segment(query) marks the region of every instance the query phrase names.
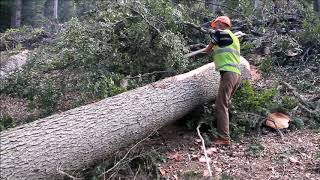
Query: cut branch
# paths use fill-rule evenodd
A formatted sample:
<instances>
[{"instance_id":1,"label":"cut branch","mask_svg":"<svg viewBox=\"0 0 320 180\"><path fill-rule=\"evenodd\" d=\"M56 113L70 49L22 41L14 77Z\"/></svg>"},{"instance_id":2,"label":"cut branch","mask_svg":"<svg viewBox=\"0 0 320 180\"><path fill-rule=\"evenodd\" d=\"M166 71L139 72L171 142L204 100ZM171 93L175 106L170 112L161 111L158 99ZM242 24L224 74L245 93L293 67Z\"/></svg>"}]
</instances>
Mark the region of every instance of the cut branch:
<instances>
[{"instance_id":1,"label":"cut branch","mask_svg":"<svg viewBox=\"0 0 320 180\"><path fill-rule=\"evenodd\" d=\"M295 88L289 84L283 81L281 83L287 87L292 92L297 99L298 97L299 102L304 105L308 107L313 107L307 103L301 95L297 92L296 88Z\"/></svg>"},{"instance_id":2,"label":"cut branch","mask_svg":"<svg viewBox=\"0 0 320 180\"><path fill-rule=\"evenodd\" d=\"M300 94L296 91L296 88L295 88L289 84L283 81L282 80L282 84L283 84L290 90L291 90L295 97L298 98L298 99L300 103L299 102L299 107L300 107L306 111L317 119L319 119L320 117L320 111L316 109L317 110L312 110L314 109L312 105L311 105L302 98Z\"/></svg>"},{"instance_id":3,"label":"cut branch","mask_svg":"<svg viewBox=\"0 0 320 180\"><path fill-rule=\"evenodd\" d=\"M203 33L207 33L209 32L205 29L201 27L196 25L196 24L189 22L184 22L184 24L192 27L193 28L198 30Z\"/></svg>"},{"instance_id":4,"label":"cut branch","mask_svg":"<svg viewBox=\"0 0 320 180\"><path fill-rule=\"evenodd\" d=\"M129 9L140 16L146 23L156 31L158 35L161 35L161 31L154 25L141 13L133 8L128 6L123 6Z\"/></svg>"}]
</instances>

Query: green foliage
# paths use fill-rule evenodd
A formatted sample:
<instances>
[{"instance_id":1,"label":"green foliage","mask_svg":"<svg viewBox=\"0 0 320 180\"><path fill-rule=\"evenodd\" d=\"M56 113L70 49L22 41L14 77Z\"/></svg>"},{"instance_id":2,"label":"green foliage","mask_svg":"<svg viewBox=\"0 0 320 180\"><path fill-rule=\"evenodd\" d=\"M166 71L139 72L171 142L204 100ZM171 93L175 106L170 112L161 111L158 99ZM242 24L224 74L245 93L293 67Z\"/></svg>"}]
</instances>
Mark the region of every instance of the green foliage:
<instances>
[{"instance_id":1,"label":"green foliage","mask_svg":"<svg viewBox=\"0 0 320 180\"><path fill-rule=\"evenodd\" d=\"M15 123L13 119L10 115L6 114L2 114L1 112L0 117L0 133L3 129L4 130L8 128L14 127L15 125Z\"/></svg>"},{"instance_id":2,"label":"green foliage","mask_svg":"<svg viewBox=\"0 0 320 180\"><path fill-rule=\"evenodd\" d=\"M249 131L247 127L251 126L252 123L249 122L245 119L246 120L240 119L239 120L235 122L231 121L229 127L230 125L230 137L235 141L240 141L242 137L243 137L245 133Z\"/></svg>"},{"instance_id":3,"label":"green foliage","mask_svg":"<svg viewBox=\"0 0 320 180\"><path fill-rule=\"evenodd\" d=\"M253 139L253 140L249 146L247 150L247 151L249 154L250 155L254 157L260 157L261 155L261 154L265 148L257 139Z\"/></svg>"},{"instance_id":4,"label":"green foliage","mask_svg":"<svg viewBox=\"0 0 320 180\"><path fill-rule=\"evenodd\" d=\"M318 16L314 14L309 12L306 17L303 21L302 26L302 30L297 35L297 37L300 43L304 45L309 45L310 47L310 44L313 45L319 44L320 40L320 20Z\"/></svg>"},{"instance_id":5,"label":"green foliage","mask_svg":"<svg viewBox=\"0 0 320 180\"><path fill-rule=\"evenodd\" d=\"M38 104L40 109L42 109L42 115L45 116L49 115L55 111L58 101L57 101L59 97L58 98L59 93L54 90L52 86L53 86L51 82L46 82L45 84L41 85L38 88L40 89L35 89L36 92L32 92L34 93L33 99L32 99L34 103Z\"/></svg>"},{"instance_id":6,"label":"green foliage","mask_svg":"<svg viewBox=\"0 0 320 180\"><path fill-rule=\"evenodd\" d=\"M242 85L236 92L232 100L232 104L230 116L230 121L231 137L236 140L239 140L244 134L249 132L259 127L263 117L277 105L276 97L279 92L274 88L263 90L257 90L252 87L246 80Z\"/></svg>"},{"instance_id":7,"label":"green foliage","mask_svg":"<svg viewBox=\"0 0 320 180\"><path fill-rule=\"evenodd\" d=\"M305 126L303 120L299 119L301 118L294 117L293 119L292 117L292 122L297 129L303 129Z\"/></svg>"},{"instance_id":8,"label":"green foliage","mask_svg":"<svg viewBox=\"0 0 320 180\"><path fill-rule=\"evenodd\" d=\"M290 53L297 53L301 52L301 46L294 37L288 36L278 36L277 43L274 44L271 51L272 55L272 61L273 65L283 66L286 65L287 61L290 60Z\"/></svg>"},{"instance_id":9,"label":"green foliage","mask_svg":"<svg viewBox=\"0 0 320 180\"><path fill-rule=\"evenodd\" d=\"M319 160L320 160L320 151L318 151L316 155L316 159Z\"/></svg>"},{"instance_id":10,"label":"green foliage","mask_svg":"<svg viewBox=\"0 0 320 180\"><path fill-rule=\"evenodd\" d=\"M125 177L130 179L136 177L139 179L156 179L159 175L159 169L160 163L165 162L165 158L160 153L155 150L150 150L152 151L146 152L142 151L134 152L131 156L124 160L119 162L116 156L114 163L120 162L115 169L106 175L106 177L115 178ZM102 178L100 176L106 172L109 169L115 165L111 162L107 162L98 165L92 169L84 173L85 179L89 179L93 180Z\"/></svg>"},{"instance_id":11,"label":"green foliage","mask_svg":"<svg viewBox=\"0 0 320 180\"><path fill-rule=\"evenodd\" d=\"M259 68L263 73L263 75L267 75L270 74L273 68L272 58L267 58L263 60L260 65Z\"/></svg>"},{"instance_id":12,"label":"green foliage","mask_svg":"<svg viewBox=\"0 0 320 180\"><path fill-rule=\"evenodd\" d=\"M245 42L241 44L241 55L242 53L245 57L246 54L248 54L252 53L255 48L256 48L256 44L252 42Z\"/></svg>"},{"instance_id":13,"label":"green foliage","mask_svg":"<svg viewBox=\"0 0 320 180\"><path fill-rule=\"evenodd\" d=\"M251 1L249 0L241 0L243 1L239 1L239 5L238 6L244 17L251 17L249 16L253 15L253 11ZM233 2L234 2L234 0L232 1ZM236 3L234 3L232 3L234 4Z\"/></svg>"},{"instance_id":14,"label":"green foliage","mask_svg":"<svg viewBox=\"0 0 320 180\"><path fill-rule=\"evenodd\" d=\"M22 47L20 48L29 48L35 43L39 41L43 38L47 36L45 31L41 28L32 28L27 26L23 26L23 27L16 29L9 29L5 31L6 32L0 34L0 48L3 49L7 50L11 50L20 46Z\"/></svg>"},{"instance_id":15,"label":"green foliage","mask_svg":"<svg viewBox=\"0 0 320 180\"><path fill-rule=\"evenodd\" d=\"M249 82L245 81L242 85L240 89L238 89L233 99L234 99L233 102L234 108L241 112L252 112L259 113L263 112L274 104L274 98L277 94L277 92L275 88L264 90L259 91L254 89L249 83Z\"/></svg>"},{"instance_id":16,"label":"green foliage","mask_svg":"<svg viewBox=\"0 0 320 180\"><path fill-rule=\"evenodd\" d=\"M66 23L64 31L58 35L51 45L38 48L30 57L28 62L22 71L16 73L0 85L0 92L26 98L31 102L30 107L41 109L43 117L59 110L65 110L126 91L126 87L121 87L120 82L127 76L135 76L156 71L161 72L169 72L166 74L156 74L139 82L129 79L130 89L139 86L141 82L148 83L176 73L186 71L189 63L184 57L186 43L183 36L180 32L184 29L179 25L182 21L182 14L172 3L164 0L155 2L151 1L131 2L123 4L104 2L99 2L98 10L90 13L81 21L75 17ZM21 29L16 30L9 30L3 38L8 40L14 34L20 33ZM44 32L36 29L33 34L38 35ZM177 17L170 16L177 13Z\"/></svg>"},{"instance_id":17,"label":"green foliage","mask_svg":"<svg viewBox=\"0 0 320 180\"><path fill-rule=\"evenodd\" d=\"M153 150L148 153L140 155L132 160L130 163L130 166L135 169L137 169L140 167L144 172L148 174L148 177L152 179L156 177L153 177L158 174L159 170L158 168L159 168L161 162L165 162L165 158L158 152L154 150Z\"/></svg>"},{"instance_id":18,"label":"green foliage","mask_svg":"<svg viewBox=\"0 0 320 180\"><path fill-rule=\"evenodd\" d=\"M286 95L282 97L281 101L282 107L286 109L290 109L290 110L296 107L297 107L298 103L299 103L297 99L296 101L296 98L289 96Z\"/></svg>"},{"instance_id":19,"label":"green foliage","mask_svg":"<svg viewBox=\"0 0 320 180\"><path fill-rule=\"evenodd\" d=\"M235 180L236 178L232 176L227 174L228 173L223 172L222 174L221 172L220 179L223 180Z\"/></svg>"},{"instance_id":20,"label":"green foliage","mask_svg":"<svg viewBox=\"0 0 320 180\"><path fill-rule=\"evenodd\" d=\"M184 172L183 175L182 174L184 180L188 180L201 179L202 176L204 176L200 173L196 171L186 171L188 172Z\"/></svg>"}]
</instances>

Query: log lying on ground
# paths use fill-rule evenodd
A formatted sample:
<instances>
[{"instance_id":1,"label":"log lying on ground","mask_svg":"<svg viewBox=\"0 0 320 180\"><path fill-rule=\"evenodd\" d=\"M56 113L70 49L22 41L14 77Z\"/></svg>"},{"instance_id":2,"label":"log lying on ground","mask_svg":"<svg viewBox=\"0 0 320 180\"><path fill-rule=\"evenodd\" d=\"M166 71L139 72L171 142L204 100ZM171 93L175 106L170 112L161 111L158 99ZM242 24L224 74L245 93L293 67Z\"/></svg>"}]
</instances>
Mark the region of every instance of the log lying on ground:
<instances>
[{"instance_id":1,"label":"log lying on ground","mask_svg":"<svg viewBox=\"0 0 320 180\"><path fill-rule=\"evenodd\" d=\"M1 160L0 167L1 179L58 179L63 177L63 171L68 173L91 166L98 161L107 158L120 149L140 140L153 131L168 123L180 118L197 106L208 101L214 100L217 93L220 78L219 73L214 70L214 64L210 63L190 72L172 77L105 99L101 101L74 109L58 114L2 132L0 136L1 140L0 153ZM242 59L242 70L243 74L248 74L246 67L250 66L245 59Z\"/></svg>"}]
</instances>

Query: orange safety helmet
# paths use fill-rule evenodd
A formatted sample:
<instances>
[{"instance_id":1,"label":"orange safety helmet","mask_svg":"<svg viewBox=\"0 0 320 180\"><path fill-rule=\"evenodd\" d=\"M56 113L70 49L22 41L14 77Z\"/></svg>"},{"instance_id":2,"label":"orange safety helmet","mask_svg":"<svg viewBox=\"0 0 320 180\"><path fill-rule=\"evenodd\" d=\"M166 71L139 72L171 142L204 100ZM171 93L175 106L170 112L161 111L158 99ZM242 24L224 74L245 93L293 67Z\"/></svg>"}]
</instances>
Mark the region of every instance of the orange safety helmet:
<instances>
[{"instance_id":1,"label":"orange safety helmet","mask_svg":"<svg viewBox=\"0 0 320 180\"><path fill-rule=\"evenodd\" d=\"M215 27L216 26L216 22L220 22L225 24L230 27L231 27L231 21L229 17L225 16L219 16L219 17L215 19L216 20L211 23L211 27Z\"/></svg>"}]
</instances>

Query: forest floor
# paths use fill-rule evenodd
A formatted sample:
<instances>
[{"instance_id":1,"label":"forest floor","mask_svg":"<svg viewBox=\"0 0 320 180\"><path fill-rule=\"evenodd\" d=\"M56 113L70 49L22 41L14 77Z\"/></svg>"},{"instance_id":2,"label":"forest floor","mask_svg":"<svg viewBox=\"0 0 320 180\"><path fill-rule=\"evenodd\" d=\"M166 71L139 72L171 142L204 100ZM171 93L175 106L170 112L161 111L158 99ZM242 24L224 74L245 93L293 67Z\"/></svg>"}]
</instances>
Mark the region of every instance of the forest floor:
<instances>
[{"instance_id":1,"label":"forest floor","mask_svg":"<svg viewBox=\"0 0 320 180\"><path fill-rule=\"evenodd\" d=\"M218 146L214 145L206 147L210 161L210 167L213 172L215 179L320 179L320 133L315 130L303 129L304 130L285 131L283 141L277 132L269 131L263 135L259 136L245 136L237 142L233 141L231 146ZM209 179L206 161L204 161L204 154L201 141L196 131L188 130L180 126L170 125L161 129L157 137L149 139L145 142L159 153L165 160L159 164L159 175L161 179L171 179L175 180L182 179Z\"/></svg>"}]
</instances>

